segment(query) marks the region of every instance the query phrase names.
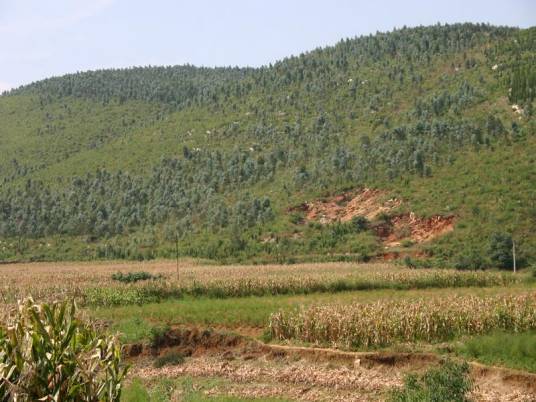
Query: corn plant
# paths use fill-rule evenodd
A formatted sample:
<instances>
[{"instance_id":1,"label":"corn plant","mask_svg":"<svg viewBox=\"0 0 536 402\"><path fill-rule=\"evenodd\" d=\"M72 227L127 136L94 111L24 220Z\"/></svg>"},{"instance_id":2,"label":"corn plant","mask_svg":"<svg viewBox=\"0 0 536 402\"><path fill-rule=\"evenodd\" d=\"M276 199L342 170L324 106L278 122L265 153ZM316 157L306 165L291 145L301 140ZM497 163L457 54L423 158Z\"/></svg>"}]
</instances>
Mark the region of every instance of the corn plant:
<instances>
[{"instance_id":1,"label":"corn plant","mask_svg":"<svg viewBox=\"0 0 536 402\"><path fill-rule=\"evenodd\" d=\"M399 301L380 301L373 303L342 305L316 305L291 311L283 311L272 314L270 321L271 338L280 340L295 339L308 343L325 344L347 348L364 348L388 345L398 342L435 342L448 340L461 335L485 334L495 330L524 331L536 328L536 292L520 295L482 298L473 296L465 296Z\"/></svg>"},{"instance_id":2,"label":"corn plant","mask_svg":"<svg viewBox=\"0 0 536 402\"><path fill-rule=\"evenodd\" d=\"M56 302L49 304L37 304L30 298L18 303L18 307L9 319L5 328L0 330L0 402L13 401L119 401L122 381L128 369L121 363L121 348L115 337L99 335L91 325L78 318L75 302Z\"/></svg>"}]
</instances>

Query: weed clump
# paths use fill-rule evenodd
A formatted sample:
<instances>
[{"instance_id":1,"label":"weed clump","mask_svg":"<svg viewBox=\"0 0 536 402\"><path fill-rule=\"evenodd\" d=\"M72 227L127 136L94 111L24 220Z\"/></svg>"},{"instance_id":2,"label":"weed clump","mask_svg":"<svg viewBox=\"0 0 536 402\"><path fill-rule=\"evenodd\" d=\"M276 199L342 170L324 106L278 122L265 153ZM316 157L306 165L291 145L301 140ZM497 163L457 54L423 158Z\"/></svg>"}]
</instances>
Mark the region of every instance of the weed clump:
<instances>
[{"instance_id":1,"label":"weed clump","mask_svg":"<svg viewBox=\"0 0 536 402\"><path fill-rule=\"evenodd\" d=\"M421 376L413 374L408 375L405 379L403 388L392 391L388 402L427 402L431 401L456 402L467 402L470 400L467 395L472 387L472 383L469 377L469 365L465 362L459 363L449 360L445 360L439 368L431 369Z\"/></svg>"},{"instance_id":2,"label":"weed clump","mask_svg":"<svg viewBox=\"0 0 536 402\"><path fill-rule=\"evenodd\" d=\"M185 360L184 355L178 352L174 351L171 351L157 358L156 358L153 364L154 368L161 368L165 366L172 365L178 365L183 364Z\"/></svg>"},{"instance_id":3,"label":"weed clump","mask_svg":"<svg viewBox=\"0 0 536 402\"><path fill-rule=\"evenodd\" d=\"M166 341L166 336L169 331L170 331L170 327L167 325L159 325L151 328L150 333L150 339L151 347L156 348L157 348L164 345Z\"/></svg>"}]
</instances>

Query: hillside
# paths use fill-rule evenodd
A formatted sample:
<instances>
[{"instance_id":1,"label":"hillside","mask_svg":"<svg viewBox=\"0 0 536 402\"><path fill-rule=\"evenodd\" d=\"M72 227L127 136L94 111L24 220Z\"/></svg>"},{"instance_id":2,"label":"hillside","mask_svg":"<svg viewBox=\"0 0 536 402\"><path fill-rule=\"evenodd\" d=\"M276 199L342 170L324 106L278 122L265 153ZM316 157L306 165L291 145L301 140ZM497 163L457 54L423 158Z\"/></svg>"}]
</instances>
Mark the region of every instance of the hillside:
<instances>
[{"instance_id":1,"label":"hillside","mask_svg":"<svg viewBox=\"0 0 536 402\"><path fill-rule=\"evenodd\" d=\"M403 29L340 41L336 46L317 49L261 68L199 68L191 66L145 67L77 73L36 82L13 90L0 97L0 261L29 260L118 258L141 259L179 255L228 261L367 260L373 258L406 258L406 263L475 268L508 264L508 257L495 256L489 245L516 242L520 265L536 264L536 124L533 113L536 84L536 27L525 30L485 25L457 24Z\"/></svg>"}]
</instances>

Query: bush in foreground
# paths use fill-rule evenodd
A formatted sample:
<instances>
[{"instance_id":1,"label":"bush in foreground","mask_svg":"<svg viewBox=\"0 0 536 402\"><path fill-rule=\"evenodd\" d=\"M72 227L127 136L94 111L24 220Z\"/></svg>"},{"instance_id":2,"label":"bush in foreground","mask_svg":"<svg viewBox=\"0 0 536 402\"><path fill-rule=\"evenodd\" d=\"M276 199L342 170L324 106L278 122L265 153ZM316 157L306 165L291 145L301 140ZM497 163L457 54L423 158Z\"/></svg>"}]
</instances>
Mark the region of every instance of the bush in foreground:
<instances>
[{"instance_id":1,"label":"bush in foreground","mask_svg":"<svg viewBox=\"0 0 536 402\"><path fill-rule=\"evenodd\" d=\"M127 370L121 362L121 347L115 337L99 335L92 326L78 318L75 303L57 302L49 304L36 304L31 298L19 303L17 311L9 320L5 328L0 330L0 401L33 401L37 400L56 401L119 401L121 393L121 385Z\"/></svg>"},{"instance_id":2,"label":"bush in foreground","mask_svg":"<svg viewBox=\"0 0 536 402\"><path fill-rule=\"evenodd\" d=\"M472 384L469 375L469 367L466 362L458 363L447 360L438 368L431 369L421 376L413 374L408 375L405 379L403 388L395 390L390 394L389 402L464 402L469 401L467 394L472 389Z\"/></svg>"}]
</instances>

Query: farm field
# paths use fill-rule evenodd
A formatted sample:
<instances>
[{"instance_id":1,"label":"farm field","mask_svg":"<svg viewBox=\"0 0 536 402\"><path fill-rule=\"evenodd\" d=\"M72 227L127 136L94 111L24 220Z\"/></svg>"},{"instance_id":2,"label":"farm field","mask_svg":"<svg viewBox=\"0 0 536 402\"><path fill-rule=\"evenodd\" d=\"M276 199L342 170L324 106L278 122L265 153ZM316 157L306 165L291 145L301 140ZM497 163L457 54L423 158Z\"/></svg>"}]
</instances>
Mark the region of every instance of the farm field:
<instances>
[{"instance_id":1,"label":"farm field","mask_svg":"<svg viewBox=\"0 0 536 402\"><path fill-rule=\"evenodd\" d=\"M37 263L0 265L3 281L0 292L3 316L7 316L18 300L31 295L37 302L72 298L81 306L83 313L111 333L118 333L124 345L124 353L131 365L123 401L198 400L240 401L245 400L285 401L290 400L385 400L393 389L401 386L405 375L435 367L445 357L470 360L474 400L531 401L535 396L536 360L536 280L527 272L475 271L413 269L386 263L334 263L236 266L216 265L194 260L159 260L149 262Z\"/></svg>"},{"instance_id":2,"label":"farm field","mask_svg":"<svg viewBox=\"0 0 536 402\"><path fill-rule=\"evenodd\" d=\"M37 6L0 6L0 30L9 33L8 60L0 77L0 402L92 402L237 401L536 402L536 25L536 3L523 0L459 7L418 5L351 2L288 4L169 2L158 3L109 1L35 2Z\"/></svg>"}]
</instances>

